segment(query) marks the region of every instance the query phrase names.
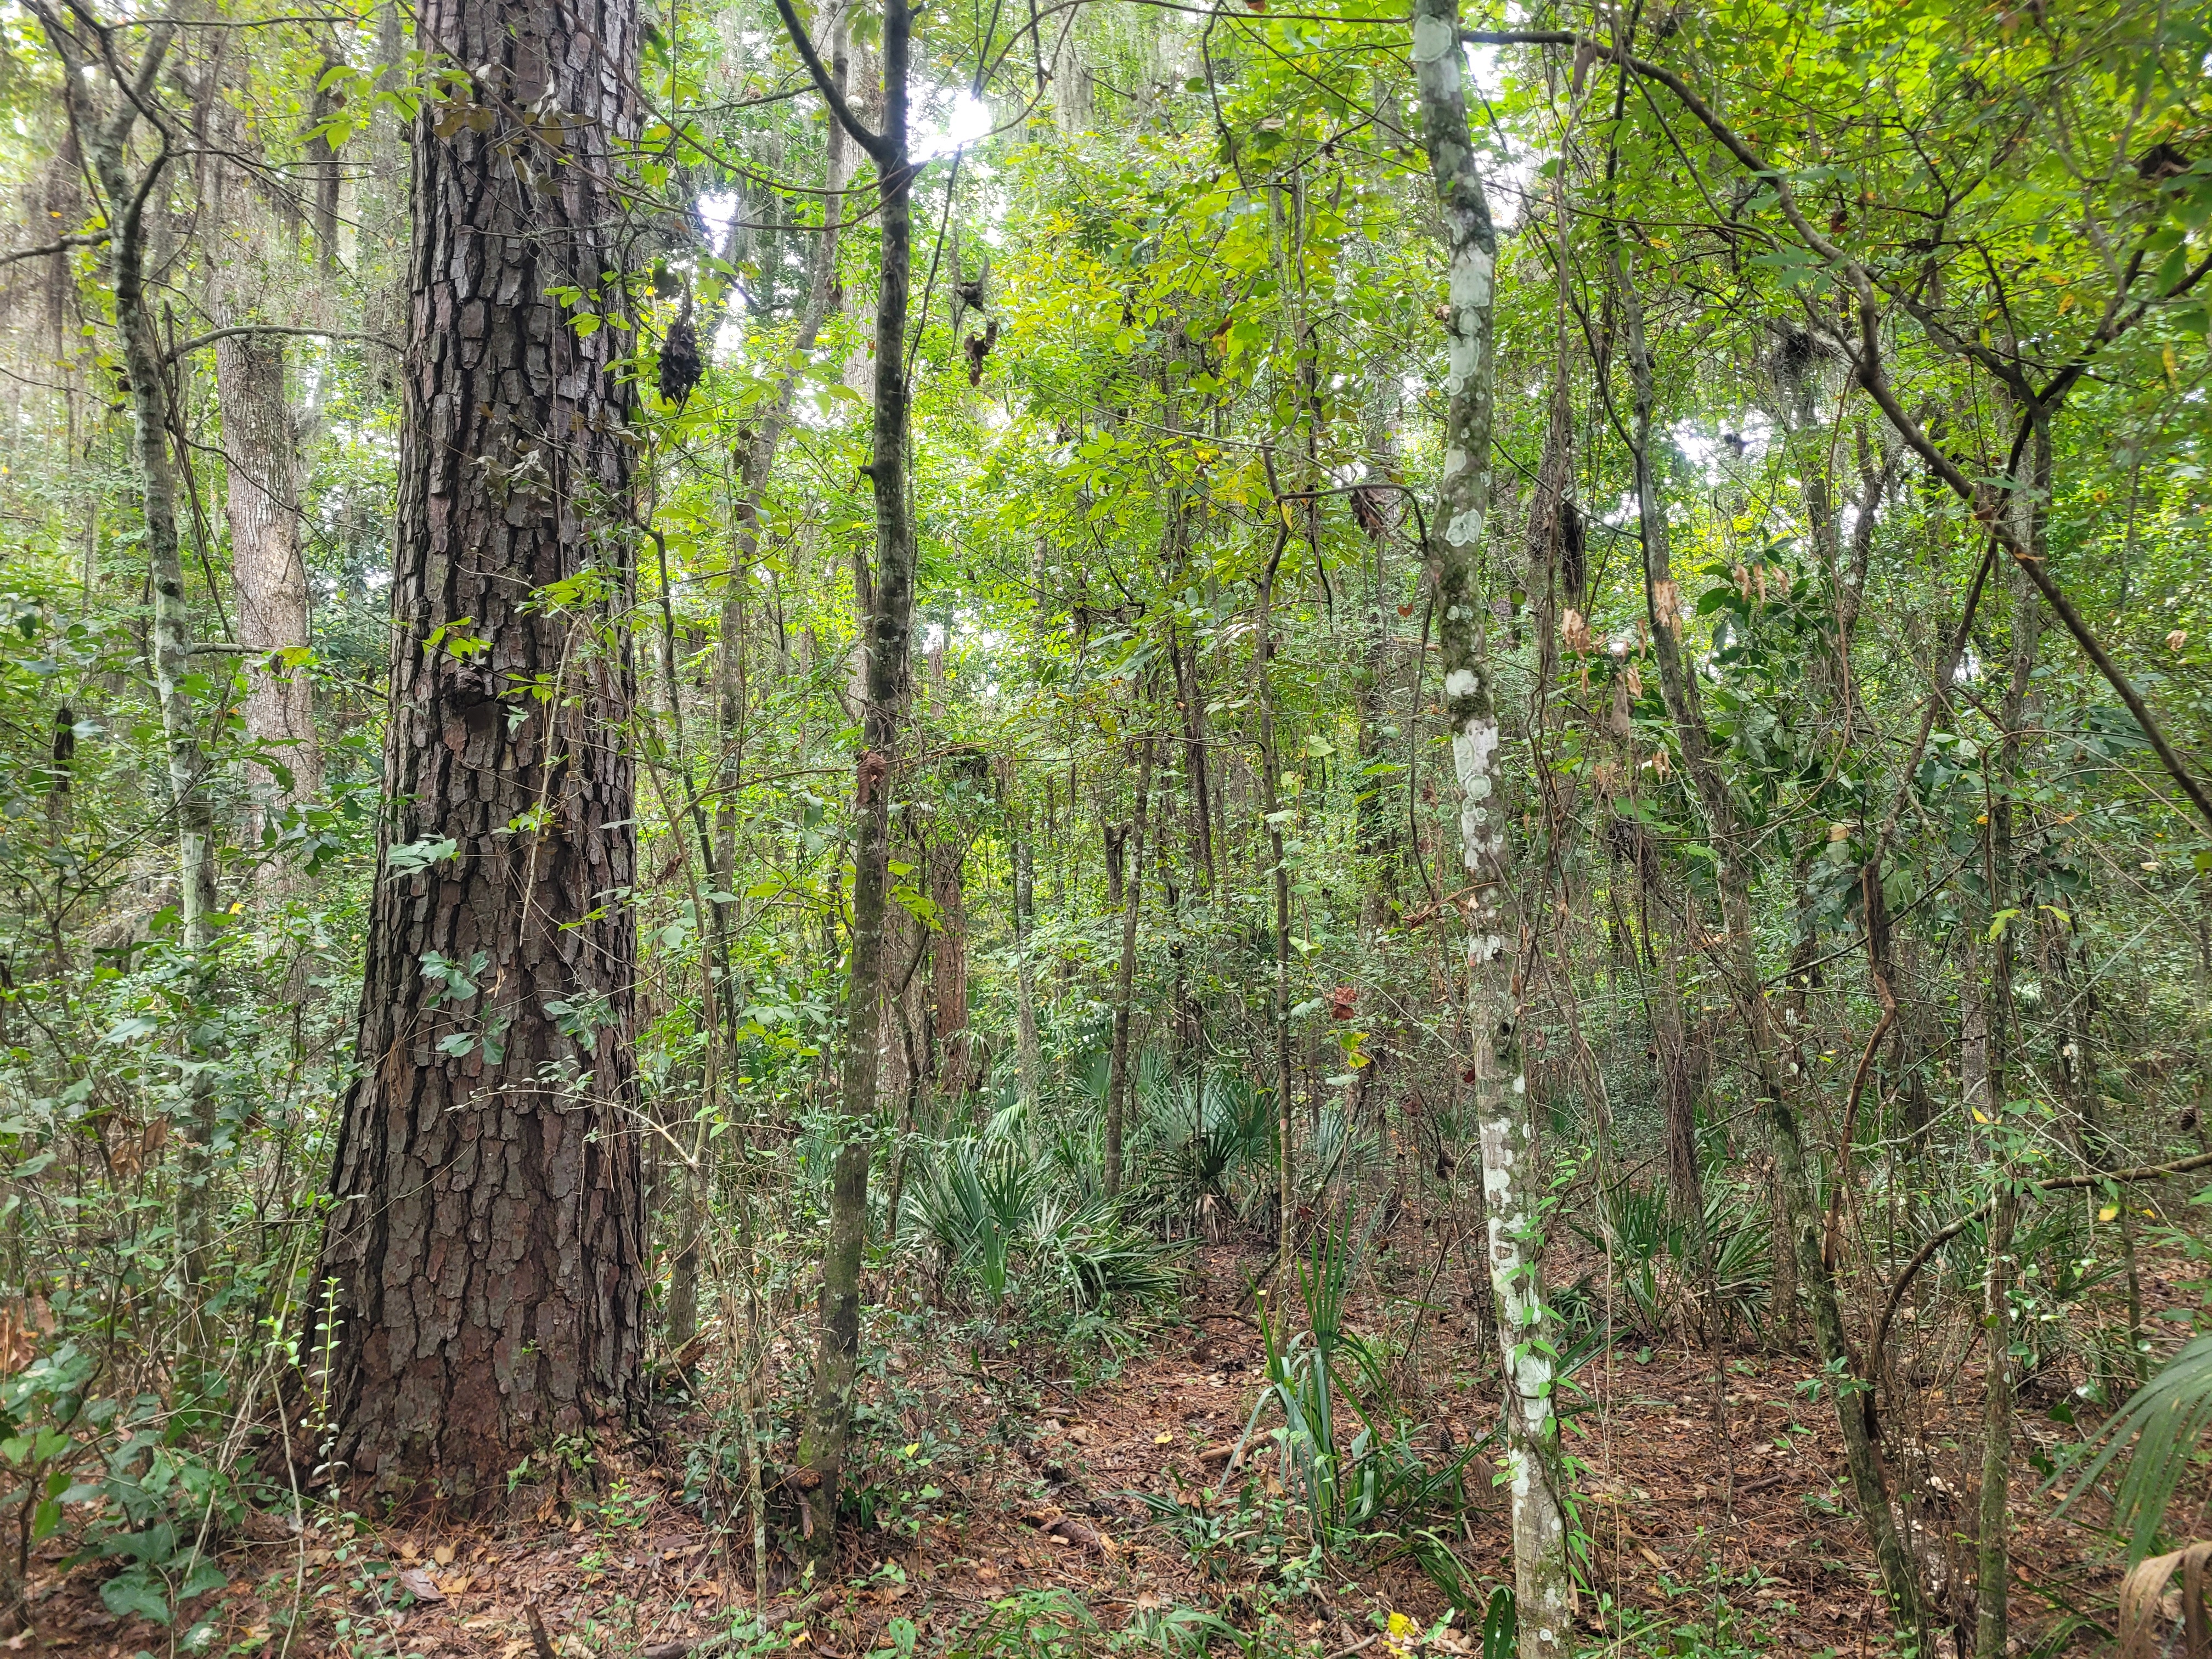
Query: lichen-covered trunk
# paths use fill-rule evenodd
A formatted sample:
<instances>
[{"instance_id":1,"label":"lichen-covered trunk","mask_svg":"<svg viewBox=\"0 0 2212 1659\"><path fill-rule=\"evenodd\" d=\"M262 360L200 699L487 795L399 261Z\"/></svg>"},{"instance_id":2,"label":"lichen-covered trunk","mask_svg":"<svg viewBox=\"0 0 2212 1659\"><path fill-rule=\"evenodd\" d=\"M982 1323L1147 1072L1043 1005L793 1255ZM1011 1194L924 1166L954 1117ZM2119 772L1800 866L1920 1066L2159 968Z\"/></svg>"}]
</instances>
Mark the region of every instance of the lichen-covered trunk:
<instances>
[{"instance_id":1,"label":"lichen-covered trunk","mask_svg":"<svg viewBox=\"0 0 2212 1659\"><path fill-rule=\"evenodd\" d=\"M228 479L227 505L240 644L246 650L248 685L243 712L250 738L283 774L264 766L265 800L256 805L265 817L268 807L314 799L321 793L322 765L302 654L310 646L309 592L301 547L301 486L297 436L286 389L286 355L281 337L246 335L222 338L214 348Z\"/></svg>"},{"instance_id":2,"label":"lichen-covered trunk","mask_svg":"<svg viewBox=\"0 0 2212 1659\"><path fill-rule=\"evenodd\" d=\"M1490 501L1492 431L1495 385L1494 274L1497 245L1468 119L1456 0L1416 0L1413 50L1422 117L1446 245L1449 279L1447 404L1438 500L1430 519L1427 555L1436 574L1444 698L1460 801L1460 852L1473 898L1468 910L1472 1089L1480 1129L1492 1277L1503 1359L1505 1474L1510 1485L1520 1647L1523 1659L1547 1659L1572 1650L1574 1607L1562 1457L1555 1407L1556 1364L1540 1279L1541 1193L1532 1156L1516 981L1520 927L1496 701L1488 673L1478 563Z\"/></svg>"},{"instance_id":3,"label":"lichen-covered trunk","mask_svg":"<svg viewBox=\"0 0 2212 1659\"><path fill-rule=\"evenodd\" d=\"M882 21L884 151L877 156L882 183L871 463L877 529L875 567L863 589L869 601L865 643L864 747L856 765L854 869L846 1030L842 1057L842 1103L848 1138L834 1163L812 1389L799 1449L806 1547L819 1559L830 1551L848 1437L860 1330L860 1280L872 1142L867 1128L875 1114L884 983L884 939L896 746L908 671L915 550L906 492L908 396L903 359L911 273L910 172L907 146L911 13L904 0L887 0Z\"/></svg>"},{"instance_id":4,"label":"lichen-covered trunk","mask_svg":"<svg viewBox=\"0 0 2212 1659\"><path fill-rule=\"evenodd\" d=\"M108 119L95 122L84 75L77 70L72 46L56 35L67 65L66 94L113 223L114 312L124 349L124 374L131 416L131 459L141 502L152 607L150 653L161 721L167 779L179 846L179 915L183 943L204 972L218 909L218 852L198 722L191 692L191 626L177 522L176 477L167 447L169 389L146 283L146 208L157 193L157 176L167 155L152 162L149 176L133 173L129 149L143 89L125 97ZM204 1051L188 1036L192 1128L182 1160L179 1222L184 1237L185 1281L197 1286L209 1263L217 1123ZM140 58L139 78L150 89L167 57L176 25L162 21L150 30Z\"/></svg>"},{"instance_id":5,"label":"lichen-covered trunk","mask_svg":"<svg viewBox=\"0 0 2212 1659\"><path fill-rule=\"evenodd\" d=\"M390 802L371 908L356 1083L343 1106L318 1282L334 1285L337 1328L327 1383L338 1426L333 1457L386 1490L477 1505L500 1500L517 1465L562 1437L611 1431L641 1410L647 1270L633 1038L635 924L624 895L636 880L633 763L620 738L633 710L634 671L622 621L631 604L629 392L615 331L580 337L554 289L601 294L604 274L621 269L615 159L636 126L635 0L594 0L580 17L538 0L435 0L419 15L420 46L486 87L479 122L454 124L428 98L413 127L415 222L392 592L393 641L385 774ZM555 143L533 110L566 111Z\"/></svg>"}]
</instances>

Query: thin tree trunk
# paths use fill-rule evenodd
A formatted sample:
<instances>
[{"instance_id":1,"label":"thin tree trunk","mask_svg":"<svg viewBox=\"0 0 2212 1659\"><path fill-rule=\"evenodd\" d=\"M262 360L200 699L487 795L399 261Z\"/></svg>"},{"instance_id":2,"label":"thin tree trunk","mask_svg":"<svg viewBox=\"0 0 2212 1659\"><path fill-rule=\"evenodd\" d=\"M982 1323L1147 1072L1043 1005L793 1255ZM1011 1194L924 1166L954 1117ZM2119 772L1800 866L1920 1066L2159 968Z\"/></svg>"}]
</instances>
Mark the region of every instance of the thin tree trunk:
<instances>
[{"instance_id":1,"label":"thin tree trunk","mask_svg":"<svg viewBox=\"0 0 2212 1659\"><path fill-rule=\"evenodd\" d=\"M132 171L131 149L141 111L149 108L176 31L173 21L158 21L149 29L131 85L105 117L92 104L87 64L98 54L59 17L37 4L34 10L64 62L64 94L75 137L91 165L113 228L114 303L132 425L131 454L142 507L153 613L149 653L161 715L168 790L178 835L181 936L203 973L219 906L217 844L190 681L192 634L177 520L177 481L168 447L169 398L155 324L146 289L147 216L170 157L170 133L161 128L161 149L143 171ZM205 1053L187 1036L192 1135L184 1152L179 1206L185 1284L197 1287L210 1267L216 1119Z\"/></svg>"},{"instance_id":2,"label":"thin tree trunk","mask_svg":"<svg viewBox=\"0 0 2212 1659\"><path fill-rule=\"evenodd\" d=\"M1014 921L1017 951L1017 1040L1020 1099L1033 1110L1041 1100L1042 1058L1036 1012L1034 966L1031 956L1035 915L1032 848L1025 823L1018 833L1013 849Z\"/></svg>"},{"instance_id":3,"label":"thin tree trunk","mask_svg":"<svg viewBox=\"0 0 2212 1659\"><path fill-rule=\"evenodd\" d=\"M274 804L291 805L320 796L322 764L302 657L310 646L309 592L301 547L301 478L296 431L286 391L286 356L281 337L246 335L218 340L215 353L228 483L227 499L239 642L247 651L248 690L243 710L249 735L289 775L289 781L270 773L264 786Z\"/></svg>"},{"instance_id":4,"label":"thin tree trunk","mask_svg":"<svg viewBox=\"0 0 2212 1659\"><path fill-rule=\"evenodd\" d=\"M1292 1284L1296 1201L1296 1143L1293 1109L1293 1071L1289 1027L1290 954L1289 884L1279 798L1279 761L1273 721L1273 696L1268 665L1273 654L1272 605L1274 577L1289 537L1287 524L1278 531L1276 544L1261 582L1254 674L1258 709L1263 821L1267 828L1273 902L1273 976L1272 1013L1276 1053L1276 1108L1278 1139L1277 1291L1286 1308Z\"/></svg>"},{"instance_id":5,"label":"thin tree trunk","mask_svg":"<svg viewBox=\"0 0 2212 1659\"><path fill-rule=\"evenodd\" d=\"M1206 751L1204 692L1194 649L1185 648L1179 644L1179 629L1170 622L1168 636L1172 665L1176 673L1178 705L1182 714L1185 751L1185 785L1190 805L1190 864L1194 877L1210 897L1215 887L1213 836L1210 813L1209 767Z\"/></svg>"},{"instance_id":6,"label":"thin tree trunk","mask_svg":"<svg viewBox=\"0 0 2212 1659\"><path fill-rule=\"evenodd\" d=\"M1457 0L1415 0L1412 55L1443 230L1449 282L1447 403L1439 496L1429 521L1428 556L1436 576L1445 703L1459 795L1461 860L1474 894L1468 917L1470 1065L1488 1209L1490 1269L1498 1307L1504 1389L1504 1471L1510 1484L1522 1659L1547 1659L1572 1650L1574 1599L1566 1521L1565 1470L1554 1402L1556 1352L1551 1342L1541 1284L1541 1182L1533 1160L1516 969L1522 931L1505 805L1498 709L1487 664L1478 566L1491 499L1491 446L1495 383L1494 274L1497 245L1468 117Z\"/></svg>"},{"instance_id":7,"label":"thin tree trunk","mask_svg":"<svg viewBox=\"0 0 2212 1659\"><path fill-rule=\"evenodd\" d=\"M941 836L929 846L926 854L933 903L937 906L939 927L930 939L931 968L930 996L939 1058L936 1073L939 1101L956 1107L976 1081L970 1059L968 1024L968 975L964 898L965 830L956 823L940 823Z\"/></svg>"},{"instance_id":8,"label":"thin tree trunk","mask_svg":"<svg viewBox=\"0 0 2212 1659\"><path fill-rule=\"evenodd\" d=\"M1103 1187L1109 1198L1117 1197L1121 1190L1123 1141L1129 1086L1129 1047L1138 933L1142 905L1144 854L1155 750L1155 739L1146 737L1134 740L1139 750L1132 830L1121 841L1128 854L1128 867L1122 882L1123 910L1121 944L1114 989L1103 1157Z\"/></svg>"},{"instance_id":9,"label":"thin tree trunk","mask_svg":"<svg viewBox=\"0 0 2212 1659\"><path fill-rule=\"evenodd\" d=\"M621 894L635 882L634 763L617 738L632 715L635 672L617 622L631 604L627 571L601 602L545 603L537 596L607 568L606 526L632 522L629 392L616 331L579 336L551 289L598 287L621 264L613 174L637 121L635 0L602 0L581 19L535 0L442 0L421 15L420 44L434 63L460 64L490 87L488 129L447 129L427 100L413 127L415 234L392 599L395 634L384 773L392 799L372 904L358 1048L362 1073L343 1103L318 1282L335 1282L337 1333L329 1385L340 1427L332 1456L391 1491L432 1486L463 1507L501 1500L512 1470L556 1436L604 1432L641 1411L647 1271L634 1051L635 918ZM519 112L542 106L570 112L556 159Z\"/></svg>"},{"instance_id":10,"label":"thin tree trunk","mask_svg":"<svg viewBox=\"0 0 2212 1659\"><path fill-rule=\"evenodd\" d=\"M2009 1171L2001 1159L1996 1173L2002 1189L1989 1226L1983 1316L1984 1326L1984 1432L1978 1500L1977 1659L2004 1659L2008 1646L2008 1618L2009 1469L2012 1452L2012 1389L2008 1297L2010 1256L2019 1200L2011 1188Z\"/></svg>"},{"instance_id":11,"label":"thin tree trunk","mask_svg":"<svg viewBox=\"0 0 2212 1659\"><path fill-rule=\"evenodd\" d=\"M1671 574L1668 525L1653 468L1655 386L1642 307L1617 239L1608 251L1609 273L1623 323L1634 397L1632 442L1644 567L1647 610L1662 693L1713 851L1717 854L1731 988L1751 1060L1750 1085L1764 1107L1774 1151L1779 1207L1800 1279L1811 1304L1817 1350L1824 1364L1853 1376L1834 1273L1814 1192L1793 1085L1801 1081L1781 1065L1757 960L1747 866L1730 799L1681 649L1682 603ZM1917 1636L1924 1620L1917 1575L1895 1520L1862 1401L1854 1389L1838 1389L1836 1404L1854 1496L1873 1545L1894 1620L1901 1632Z\"/></svg>"},{"instance_id":12,"label":"thin tree trunk","mask_svg":"<svg viewBox=\"0 0 2212 1659\"><path fill-rule=\"evenodd\" d=\"M913 15L906 0L886 0L882 21L883 130L870 132L853 116L830 68L821 64L789 0L777 0L781 19L834 114L876 162L881 181L878 303L876 319L871 477L877 520L876 568L857 587L869 598L862 752L856 765L854 876L842 1096L848 1139L834 1162L812 1391L799 1450L804 1494L803 1536L817 1560L830 1553L848 1435L860 1328L860 1280L872 1146L866 1128L876 1111L890 838L890 805L910 651L914 542L907 496L908 394L903 360L911 270L910 170L908 157L908 70Z\"/></svg>"},{"instance_id":13,"label":"thin tree trunk","mask_svg":"<svg viewBox=\"0 0 2212 1659\"><path fill-rule=\"evenodd\" d=\"M722 757L718 770L718 860L722 877L729 878L734 867L737 792L742 780L737 735L744 724L745 696L742 648L745 593L758 555L762 506L783 433L788 425L799 378L796 371L786 374L759 420L740 461L731 571L725 585L715 678L716 704ZM837 298L837 259L843 216L841 192L850 179L848 133L840 119L832 112L825 137L824 224L813 243L808 288L790 346L793 356L811 351ZM848 84L850 9L843 0L833 0L828 40L827 76L842 94ZM870 611L865 588L855 596L862 617Z\"/></svg>"}]
</instances>

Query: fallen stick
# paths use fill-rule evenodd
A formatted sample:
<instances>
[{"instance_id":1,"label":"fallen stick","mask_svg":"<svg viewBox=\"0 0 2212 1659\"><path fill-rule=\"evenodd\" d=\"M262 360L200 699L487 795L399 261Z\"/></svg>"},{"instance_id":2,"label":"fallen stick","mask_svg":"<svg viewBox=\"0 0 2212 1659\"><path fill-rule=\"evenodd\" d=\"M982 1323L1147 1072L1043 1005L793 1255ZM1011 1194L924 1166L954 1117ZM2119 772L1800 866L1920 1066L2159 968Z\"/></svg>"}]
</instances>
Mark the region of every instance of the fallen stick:
<instances>
[{"instance_id":1,"label":"fallen stick","mask_svg":"<svg viewBox=\"0 0 2212 1659\"><path fill-rule=\"evenodd\" d=\"M557 1654L548 1634L538 1602L526 1602L526 1613L536 1659L557 1659Z\"/></svg>"}]
</instances>

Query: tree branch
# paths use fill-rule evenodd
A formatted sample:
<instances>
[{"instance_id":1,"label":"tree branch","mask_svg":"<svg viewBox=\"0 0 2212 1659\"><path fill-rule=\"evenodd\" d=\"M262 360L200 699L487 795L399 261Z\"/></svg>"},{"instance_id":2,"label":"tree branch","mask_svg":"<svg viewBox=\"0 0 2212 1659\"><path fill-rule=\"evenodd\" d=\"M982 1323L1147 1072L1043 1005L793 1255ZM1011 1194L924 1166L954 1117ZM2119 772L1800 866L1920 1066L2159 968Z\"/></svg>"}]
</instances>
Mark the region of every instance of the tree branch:
<instances>
[{"instance_id":1,"label":"tree branch","mask_svg":"<svg viewBox=\"0 0 2212 1659\"><path fill-rule=\"evenodd\" d=\"M2021 544L1991 503L1981 498L1956 465L1933 444L1898 400L1884 374L1878 336L1880 316L1874 284L1865 269L1815 228L1799 208L1784 174L1765 160L1674 72L1589 36L1565 31L1461 30L1459 39L1478 44L1568 46L1666 86L1723 148L1774 191L1777 203L1801 240L1844 276L1859 302L1858 379L1896 430L1941 480L1987 525L1995 540L2025 573L2139 725L2166 770L2209 825L2212 825L2212 794L2183 762L2143 700L2051 578L2042 560ZM2212 266L2209 258L2174 291L2186 291Z\"/></svg>"},{"instance_id":2,"label":"tree branch","mask_svg":"<svg viewBox=\"0 0 2212 1659\"><path fill-rule=\"evenodd\" d=\"M163 358L164 364L172 364L183 356L229 337L266 335L298 337L374 343L396 353L404 353L404 347L384 336L372 333L340 331L304 327L261 325L244 325L220 328L173 346Z\"/></svg>"},{"instance_id":3,"label":"tree branch","mask_svg":"<svg viewBox=\"0 0 2212 1659\"><path fill-rule=\"evenodd\" d=\"M23 260L58 255L76 248L103 245L110 240L110 233L103 231L65 235L49 244L0 254L0 266Z\"/></svg>"},{"instance_id":4,"label":"tree branch","mask_svg":"<svg viewBox=\"0 0 2212 1659\"><path fill-rule=\"evenodd\" d=\"M897 148L887 135L873 131L860 122L820 58L790 0L775 0L776 9L789 37L835 117L866 153L885 167L898 161Z\"/></svg>"},{"instance_id":5,"label":"tree branch","mask_svg":"<svg viewBox=\"0 0 2212 1659\"><path fill-rule=\"evenodd\" d=\"M1874 1327L1868 1352L1869 1370L1882 1350L1892 1321L1906 1291L1936 1252L1995 1207L1995 1198L1960 1215L1931 1235L1911 1259L1892 1286L1881 1315ZM2140 1166L2116 1171L2093 1171L2027 1183L2039 1191L2075 1190L2095 1187L2106 1182L2130 1184L2212 1167L2212 1153L2200 1153L2165 1164Z\"/></svg>"}]
</instances>

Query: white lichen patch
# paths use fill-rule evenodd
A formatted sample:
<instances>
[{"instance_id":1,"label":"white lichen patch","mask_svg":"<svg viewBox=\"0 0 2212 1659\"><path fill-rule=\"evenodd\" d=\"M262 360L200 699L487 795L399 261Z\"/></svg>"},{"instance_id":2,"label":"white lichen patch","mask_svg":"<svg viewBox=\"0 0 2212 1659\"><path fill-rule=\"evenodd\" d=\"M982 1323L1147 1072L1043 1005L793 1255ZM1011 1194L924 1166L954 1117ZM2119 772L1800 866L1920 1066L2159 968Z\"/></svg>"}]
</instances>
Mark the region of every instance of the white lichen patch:
<instances>
[{"instance_id":1,"label":"white lichen patch","mask_svg":"<svg viewBox=\"0 0 2212 1659\"><path fill-rule=\"evenodd\" d=\"M1413 32L1413 59L1418 64L1430 64L1455 57L1455 31L1447 21L1438 16L1423 15L1415 18Z\"/></svg>"}]
</instances>

